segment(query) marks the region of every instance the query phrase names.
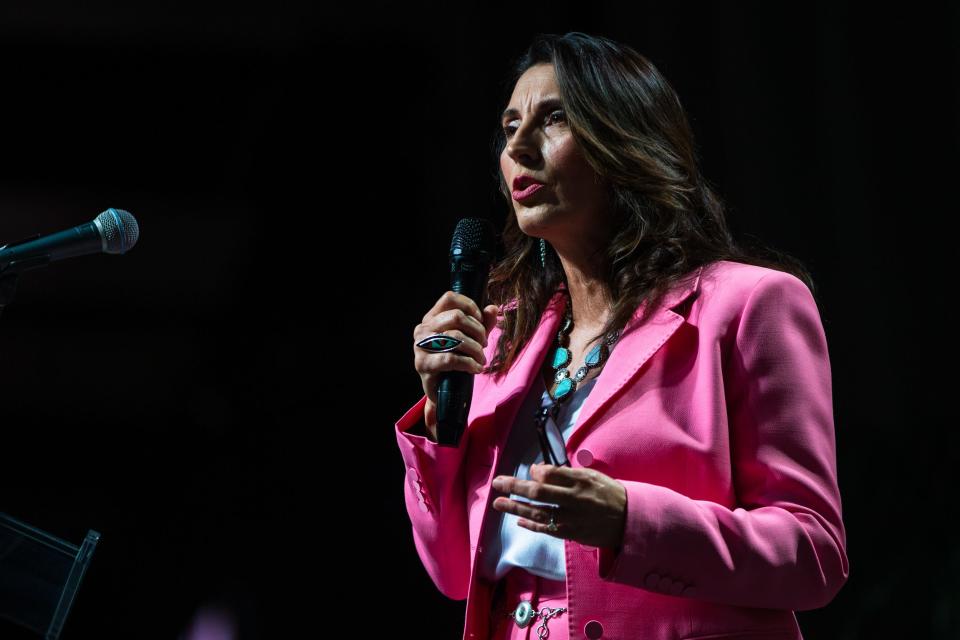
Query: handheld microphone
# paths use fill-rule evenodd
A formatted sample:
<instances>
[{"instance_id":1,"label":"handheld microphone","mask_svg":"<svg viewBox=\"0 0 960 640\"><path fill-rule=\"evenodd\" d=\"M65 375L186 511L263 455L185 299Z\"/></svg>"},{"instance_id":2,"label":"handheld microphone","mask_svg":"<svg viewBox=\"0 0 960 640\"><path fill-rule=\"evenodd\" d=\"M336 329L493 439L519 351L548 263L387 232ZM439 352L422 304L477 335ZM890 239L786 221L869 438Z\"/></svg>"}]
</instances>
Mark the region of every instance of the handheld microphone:
<instances>
[{"instance_id":1,"label":"handheld microphone","mask_svg":"<svg viewBox=\"0 0 960 640\"><path fill-rule=\"evenodd\" d=\"M98 215L93 221L79 225L70 229L43 236L37 235L12 243L0 246L0 275L16 273L29 269L45 266L51 262L71 257L97 253L123 254L135 245L139 236L139 227L135 218L127 211L111 208Z\"/></svg>"},{"instance_id":2,"label":"handheld microphone","mask_svg":"<svg viewBox=\"0 0 960 640\"><path fill-rule=\"evenodd\" d=\"M480 309L484 308L487 282L494 251L494 232L490 221L480 218L463 218L457 224L452 239L450 253L451 290L472 299ZM448 371L440 374L437 395L437 439L439 445L458 447L467 422L473 389L474 374L463 371Z\"/></svg>"}]
</instances>

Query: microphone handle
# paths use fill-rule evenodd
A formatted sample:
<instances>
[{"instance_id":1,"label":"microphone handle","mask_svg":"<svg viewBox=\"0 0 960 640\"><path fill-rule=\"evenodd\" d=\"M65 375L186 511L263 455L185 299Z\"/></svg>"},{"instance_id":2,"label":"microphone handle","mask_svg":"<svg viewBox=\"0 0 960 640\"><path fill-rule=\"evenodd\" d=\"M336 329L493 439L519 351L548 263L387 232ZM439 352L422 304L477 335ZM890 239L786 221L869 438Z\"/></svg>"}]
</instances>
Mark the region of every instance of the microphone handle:
<instances>
[{"instance_id":1,"label":"microphone handle","mask_svg":"<svg viewBox=\"0 0 960 640\"><path fill-rule=\"evenodd\" d=\"M95 221L82 224L70 229L39 237L30 238L0 247L0 271L19 271L44 265L50 262L72 257L105 251L105 240Z\"/></svg>"},{"instance_id":2,"label":"microphone handle","mask_svg":"<svg viewBox=\"0 0 960 640\"><path fill-rule=\"evenodd\" d=\"M447 371L440 375L437 394L437 443L444 446L457 447L466 428L473 388L474 373L462 371ZM456 256L451 259L451 290L470 298L482 309L486 294L486 287L489 274L489 260L470 260Z\"/></svg>"},{"instance_id":3,"label":"microphone handle","mask_svg":"<svg viewBox=\"0 0 960 640\"><path fill-rule=\"evenodd\" d=\"M442 374L438 385L437 396L437 444L457 448L463 433L466 427L474 381L474 375L464 371L449 371Z\"/></svg>"}]
</instances>

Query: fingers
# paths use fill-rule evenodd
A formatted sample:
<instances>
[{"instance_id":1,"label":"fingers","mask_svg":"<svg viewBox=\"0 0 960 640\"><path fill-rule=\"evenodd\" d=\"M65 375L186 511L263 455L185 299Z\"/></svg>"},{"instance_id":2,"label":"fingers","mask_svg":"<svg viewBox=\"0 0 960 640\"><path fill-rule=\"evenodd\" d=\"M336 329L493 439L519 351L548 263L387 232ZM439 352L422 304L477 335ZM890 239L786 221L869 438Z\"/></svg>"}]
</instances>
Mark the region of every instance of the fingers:
<instances>
[{"instance_id":1,"label":"fingers","mask_svg":"<svg viewBox=\"0 0 960 640\"><path fill-rule=\"evenodd\" d=\"M472 361L481 367L487 363L483 345L472 336L460 329L449 328L441 329L432 329L419 324L414 334L415 364L419 372L426 373L448 370L447 364L456 363L457 359L445 358L443 356L458 355L468 361ZM416 346L421 341L429 336L440 333L462 341L454 350L439 353L426 351ZM475 367L463 367L462 370L470 371Z\"/></svg>"},{"instance_id":2,"label":"fingers","mask_svg":"<svg viewBox=\"0 0 960 640\"><path fill-rule=\"evenodd\" d=\"M416 327L414 337L418 341L434 333L446 333L452 329L458 329L481 345L480 350L487 345L488 334L496 326L498 315L498 307L492 304L486 306L482 313L473 300L461 294L448 290L440 298L430 311L425 315L421 324ZM461 348L461 352L469 351Z\"/></svg>"},{"instance_id":3,"label":"fingers","mask_svg":"<svg viewBox=\"0 0 960 640\"><path fill-rule=\"evenodd\" d=\"M481 373L484 368L474 357L460 354L456 352L436 353L428 353L419 349L415 359L416 369L420 375L424 392L430 401L437 403L437 389L439 385L439 377L441 373L451 371L461 371L475 375Z\"/></svg>"},{"instance_id":4,"label":"fingers","mask_svg":"<svg viewBox=\"0 0 960 640\"><path fill-rule=\"evenodd\" d=\"M508 476L497 476L493 488L514 497L496 496L491 505L495 510L519 516L518 525L531 530L576 541L586 546L617 548L622 544L627 510L627 493L623 483L595 470L548 465L531 467L531 477L550 478L552 482L573 480L577 485L571 488ZM547 527L551 515L557 516L556 529L551 530Z\"/></svg>"},{"instance_id":5,"label":"fingers","mask_svg":"<svg viewBox=\"0 0 960 640\"><path fill-rule=\"evenodd\" d=\"M484 325L488 335L495 328L497 324L499 308L495 305L491 304L484 308Z\"/></svg>"},{"instance_id":6,"label":"fingers","mask_svg":"<svg viewBox=\"0 0 960 640\"><path fill-rule=\"evenodd\" d=\"M551 513L553 509L553 505L535 505L516 500L511 500L503 497L499 497L493 501L492 505L496 510L507 512L536 523L548 524Z\"/></svg>"},{"instance_id":7,"label":"fingers","mask_svg":"<svg viewBox=\"0 0 960 640\"><path fill-rule=\"evenodd\" d=\"M481 351L479 358L472 355L463 354L458 351L465 346L461 345L457 351L441 353L429 353L421 351L417 356L417 369L423 375L435 375L447 371L462 371L470 373L479 373L484 369L485 359Z\"/></svg>"},{"instance_id":8,"label":"fingers","mask_svg":"<svg viewBox=\"0 0 960 640\"><path fill-rule=\"evenodd\" d=\"M430 317L451 309L459 309L474 319L483 326L483 316L477 305L471 298L453 291L449 290L442 295L424 317L423 322L428 323Z\"/></svg>"},{"instance_id":9,"label":"fingers","mask_svg":"<svg viewBox=\"0 0 960 640\"><path fill-rule=\"evenodd\" d=\"M443 294L414 329L414 365L421 378L424 391L430 401L436 402L436 390L438 383L438 374L447 371L462 371L474 374L481 373L488 362L484 351L488 344L488 336L497 323L499 309L495 304L487 305L482 311L473 300L450 289ZM459 340L463 343L452 351L437 353L422 349L416 345L433 334L444 334Z\"/></svg>"},{"instance_id":10,"label":"fingers","mask_svg":"<svg viewBox=\"0 0 960 640\"><path fill-rule=\"evenodd\" d=\"M445 333L450 329L459 329L479 344L485 346L487 340L486 335L487 331L483 323L472 316L466 314L462 309L457 308L441 312L426 323L420 326L429 328L434 333Z\"/></svg>"},{"instance_id":11,"label":"fingers","mask_svg":"<svg viewBox=\"0 0 960 640\"><path fill-rule=\"evenodd\" d=\"M496 476L492 484L493 489L507 495L514 494L539 502L563 505L569 504L573 491L570 487L554 484L550 484L534 480L524 480L511 476Z\"/></svg>"},{"instance_id":12,"label":"fingers","mask_svg":"<svg viewBox=\"0 0 960 640\"><path fill-rule=\"evenodd\" d=\"M561 465L554 465L542 463L538 463L530 466L530 476L532 480L551 485L566 487L573 487L588 477L594 471L587 469L577 468Z\"/></svg>"},{"instance_id":13,"label":"fingers","mask_svg":"<svg viewBox=\"0 0 960 640\"><path fill-rule=\"evenodd\" d=\"M483 351L487 343L487 331L483 316L472 300L460 294L448 290L414 330L414 349L419 352L423 352L415 345L432 334L446 334L457 338L463 342L454 352L467 356L471 356L480 364L487 364ZM440 364L435 354L427 354L433 356L428 365ZM418 369L421 373L428 370L418 365ZM451 364L454 360L447 359ZM463 369L470 370L469 366ZM420 355L418 352L418 364Z\"/></svg>"}]
</instances>

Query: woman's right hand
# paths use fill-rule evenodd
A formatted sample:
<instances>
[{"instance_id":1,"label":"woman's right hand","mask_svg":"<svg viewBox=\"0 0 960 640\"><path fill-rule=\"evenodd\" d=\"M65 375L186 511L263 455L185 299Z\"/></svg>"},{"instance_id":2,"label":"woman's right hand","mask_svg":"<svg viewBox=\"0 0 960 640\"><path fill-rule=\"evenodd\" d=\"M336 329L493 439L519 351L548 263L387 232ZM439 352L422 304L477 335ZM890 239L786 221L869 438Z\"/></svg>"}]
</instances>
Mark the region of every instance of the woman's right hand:
<instances>
[{"instance_id":1,"label":"woman's right hand","mask_svg":"<svg viewBox=\"0 0 960 640\"><path fill-rule=\"evenodd\" d=\"M485 307L482 313L476 303L467 296L448 290L443 294L414 329L414 359L415 367L420 376L427 400L425 408L425 423L432 440L437 442L436 404L440 373L456 370L478 374L487 363L483 350L487 345L487 336L496 325L498 307L492 304ZM432 353L419 348L416 344L429 336L440 332L463 341L455 351Z\"/></svg>"}]
</instances>

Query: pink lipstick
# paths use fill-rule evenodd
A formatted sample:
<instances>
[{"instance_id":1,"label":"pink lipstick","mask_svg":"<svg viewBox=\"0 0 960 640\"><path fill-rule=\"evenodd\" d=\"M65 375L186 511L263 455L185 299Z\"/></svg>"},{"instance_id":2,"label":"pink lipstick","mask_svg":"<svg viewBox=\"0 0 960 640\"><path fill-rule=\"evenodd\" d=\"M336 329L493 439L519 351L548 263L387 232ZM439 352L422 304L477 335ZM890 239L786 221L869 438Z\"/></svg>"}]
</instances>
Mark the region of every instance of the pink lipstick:
<instances>
[{"instance_id":1,"label":"pink lipstick","mask_svg":"<svg viewBox=\"0 0 960 640\"><path fill-rule=\"evenodd\" d=\"M532 183L522 190L513 190L512 195L515 200L520 201L528 198L545 186L540 183Z\"/></svg>"}]
</instances>

